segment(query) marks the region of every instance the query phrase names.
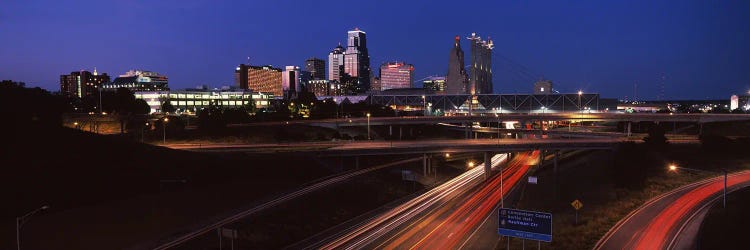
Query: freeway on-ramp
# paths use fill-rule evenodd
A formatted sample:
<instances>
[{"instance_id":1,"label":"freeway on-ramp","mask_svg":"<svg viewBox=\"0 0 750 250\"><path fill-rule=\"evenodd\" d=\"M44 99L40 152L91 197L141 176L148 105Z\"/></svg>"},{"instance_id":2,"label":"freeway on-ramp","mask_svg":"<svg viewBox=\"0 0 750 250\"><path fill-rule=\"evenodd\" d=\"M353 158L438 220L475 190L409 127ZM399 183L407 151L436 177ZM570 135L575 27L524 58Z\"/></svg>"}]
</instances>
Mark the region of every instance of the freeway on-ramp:
<instances>
[{"instance_id":1,"label":"freeway on-ramp","mask_svg":"<svg viewBox=\"0 0 750 250\"><path fill-rule=\"evenodd\" d=\"M690 245L690 241L694 241L695 237L688 237L684 235L686 227L689 224L713 202L722 195L724 180L723 176L700 181L680 187L650 200L629 214L619 222L597 242L594 249L672 249ZM729 192L750 186L750 171L743 171L728 175L727 186Z\"/></svg>"}]
</instances>

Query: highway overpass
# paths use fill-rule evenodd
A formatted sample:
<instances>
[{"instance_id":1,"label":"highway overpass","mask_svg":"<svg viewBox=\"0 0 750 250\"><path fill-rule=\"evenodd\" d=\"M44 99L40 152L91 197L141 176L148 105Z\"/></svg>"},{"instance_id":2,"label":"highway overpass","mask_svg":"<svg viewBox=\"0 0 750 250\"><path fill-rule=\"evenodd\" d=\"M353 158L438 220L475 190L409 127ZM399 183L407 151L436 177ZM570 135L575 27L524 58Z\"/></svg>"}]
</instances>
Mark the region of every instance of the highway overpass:
<instances>
[{"instance_id":1,"label":"highway overpass","mask_svg":"<svg viewBox=\"0 0 750 250\"><path fill-rule=\"evenodd\" d=\"M390 125L409 125L446 123L459 124L479 122L517 121L521 122L542 121L604 121L627 122L679 122L700 123L742 121L750 121L750 114L681 114L659 113L541 113L522 114L516 113L505 114L498 113L498 114L478 116L421 116L399 117L369 117L326 119L311 119L271 122L264 122L229 125L234 127L251 126L269 126L278 125L301 124L330 127L367 126L369 121L369 125L373 126Z\"/></svg>"},{"instance_id":2,"label":"highway overpass","mask_svg":"<svg viewBox=\"0 0 750 250\"><path fill-rule=\"evenodd\" d=\"M576 138L574 139L462 139L440 140L408 141L357 141L347 142L343 141L333 142L315 142L260 144L171 144L166 146L174 149L178 149L202 152L235 152L258 153L298 152L304 152L323 157L330 156L394 155L405 154L432 154L486 152L513 152L528 151L540 149L551 150L578 149L611 149L618 143L625 141L625 139L615 138Z\"/></svg>"}]
</instances>

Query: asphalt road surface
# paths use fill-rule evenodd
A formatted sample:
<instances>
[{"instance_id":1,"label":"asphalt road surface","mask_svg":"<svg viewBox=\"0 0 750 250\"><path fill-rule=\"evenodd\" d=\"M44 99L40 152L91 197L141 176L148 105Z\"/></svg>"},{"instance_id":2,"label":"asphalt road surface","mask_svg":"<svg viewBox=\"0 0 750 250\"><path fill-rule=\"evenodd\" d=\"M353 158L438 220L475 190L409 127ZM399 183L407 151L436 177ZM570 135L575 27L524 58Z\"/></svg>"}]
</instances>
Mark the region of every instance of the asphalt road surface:
<instances>
[{"instance_id":1,"label":"asphalt road surface","mask_svg":"<svg viewBox=\"0 0 750 250\"><path fill-rule=\"evenodd\" d=\"M678 246L688 246L691 242L679 242L697 240L693 237L685 237L686 227L692 220L713 202L722 200L718 198L723 194L724 176L719 176L683 186L652 199L628 215L619 222L595 245L594 249L672 249ZM750 170L729 174L727 184L728 192L750 186Z\"/></svg>"}]
</instances>

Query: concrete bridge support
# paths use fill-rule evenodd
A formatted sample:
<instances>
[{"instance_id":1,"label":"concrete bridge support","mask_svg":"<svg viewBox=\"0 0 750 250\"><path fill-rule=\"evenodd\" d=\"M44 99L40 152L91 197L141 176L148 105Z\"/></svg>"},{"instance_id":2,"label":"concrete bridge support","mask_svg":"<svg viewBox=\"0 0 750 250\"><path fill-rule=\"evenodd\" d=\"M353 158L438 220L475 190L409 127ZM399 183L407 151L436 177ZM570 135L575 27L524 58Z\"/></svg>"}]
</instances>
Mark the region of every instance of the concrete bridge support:
<instances>
[{"instance_id":1,"label":"concrete bridge support","mask_svg":"<svg viewBox=\"0 0 750 250\"><path fill-rule=\"evenodd\" d=\"M558 164L559 150L555 150L554 152L553 163L553 172L556 177L558 173Z\"/></svg>"},{"instance_id":2,"label":"concrete bridge support","mask_svg":"<svg viewBox=\"0 0 750 250\"><path fill-rule=\"evenodd\" d=\"M423 176L428 176L431 172L432 163L431 162L431 156L430 156L427 154L423 154Z\"/></svg>"},{"instance_id":3,"label":"concrete bridge support","mask_svg":"<svg viewBox=\"0 0 750 250\"><path fill-rule=\"evenodd\" d=\"M560 153L559 149L554 151L553 164L553 196L556 201L559 197L558 192L559 194L558 181L558 158Z\"/></svg>"},{"instance_id":4,"label":"concrete bridge support","mask_svg":"<svg viewBox=\"0 0 750 250\"><path fill-rule=\"evenodd\" d=\"M491 152L484 152L484 163L485 179L489 179L490 178L492 174L491 169L492 165L491 160Z\"/></svg>"},{"instance_id":5,"label":"concrete bridge support","mask_svg":"<svg viewBox=\"0 0 750 250\"><path fill-rule=\"evenodd\" d=\"M632 126L632 122L627 122L626 131L627 136L629 137L633 134L631 132Z\"/></svg>"},{"instance_id":6,"label":"concrete bridge support","mask_svg":"<svg viewBox=\"0 0 750 250\"><path fill-rule=\"evenodd\" d=\"M471 123L464 123L465 131L465 139L471 139L472 137L473 132L472 125Z\"/></svg>"}]
</instances>

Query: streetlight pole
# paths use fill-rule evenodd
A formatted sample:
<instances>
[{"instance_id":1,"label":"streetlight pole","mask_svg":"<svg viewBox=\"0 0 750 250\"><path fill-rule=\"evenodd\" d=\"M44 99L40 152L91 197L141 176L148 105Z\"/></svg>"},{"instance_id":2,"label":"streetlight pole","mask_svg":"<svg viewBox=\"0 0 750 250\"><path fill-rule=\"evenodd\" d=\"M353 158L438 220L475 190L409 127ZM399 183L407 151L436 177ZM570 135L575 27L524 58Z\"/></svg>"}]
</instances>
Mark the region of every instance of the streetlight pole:
<instances>
[{"instance_id":1,"label":"streetlight pole","mask_svg":"<svg viewBox=\"0 0 750 250\"><path fill-rule=\"evenodd\" d=\"M422 97L423 101L423 115L425 116L427 115L426 104L426 99L425 95L420 96Z\"/></svg>"},{"instance_id":2,"label":"streetlight pole","mask_svg":"<svg viewBox=\"0 0 750 250\"><path fill-rule=\"evenodd\" d=\"M679 167L673 164L669 165L668 169L673 172L679 169L691 170L701 172L716 173L720 173L717 171L713 171L698 169L689 168L683 167ZM726 208L726 204L727 184L728 172L727 170L722 168L722 172L724 176L723 200L723 208Z\"/></svg>"},{"instance_id":3,"label":"streetlight pole","mask_svg":"<svg viewBox=\"0 0 750 250\"><path fill-rule=\"evenodd\" d=\"M141 141L143 144L144 139L144 135L147 128L148 130L149 126L149 122L146 122L144 127L141 132L142 132L141 135Z\"/></svg>"},{"instance_id":4,"label":"streetlight pole","mask_svg":"<svg viewBox=\"0 0 750 250\"><path fill-rule=\"evenodd\" d=\"M338 99L334 98L333 99L335 106L336 114L336 118L339 118L338 109L339 111L338 102L337 104L337 100Z\"/></svg>"},{"instance_id":5,"label":"streetlight pole","mask_svg":"<svg viewBox=\"0 0 750 250\"><path fill-rule=\"evenodd\" d=\"M368 140L371 140L370 131L370 120L371 114L369 113L366 114L367 118L367 130Z\"/></svg>"},{"instance_id":6,"label":"streetlight pole","mask_svg":"<svg viewBox=\"0 0 750 250\"><path fill-rule=\"evenodd\" d=\"M500 138L501 136L500 127L501 129L500 124L500 120L498 115L496 113L497 123L497 133L498 145L500 145Z\"/></svg>"},{"instance_id":7,"label":"streetlight pole","mask_svg":"<svg viewBox=\"0 0 750 250\"><path fill-rule=\"evenodd\" d=\"M38 208L19 217L16 217L16 228L17 238L16 236L17 244L17 250L21 250L20 231L21 227L26 223L29 218L40 211L48 209L49 208L48 204Z\"/></svg>"},{"instance_id":8,"label":"streetlight pole","mask_svg":"<svg viewBox=\"0 0 750 250\"><path fill-rule=\"evenodd\" d=\"M582 108L581 107L581 100L583 92L580 89L578 92L578 104L579 112L580 112Z\"/></svg>"},{"instance_id":9,"label":"streetlight pole","mask_svg":"<svg viewBox=\"0 0 750 250\"><path fill-rule=\"evenodd\" d=\"M163 120L163 144L166 144L166 124L169 120L168 117L165 117Z\"/></svg>"},{"instance_id":10,"label":"streetlight pole","mask_svg":"<svg viewBox=\"0 0 750 250\"><path fill-rule=\"evenodd\" d=\"M99 100L100 114L103 113L102 100L102 86L100 85L98 89L99 91Z\"/></svg>"}]
</instances>

